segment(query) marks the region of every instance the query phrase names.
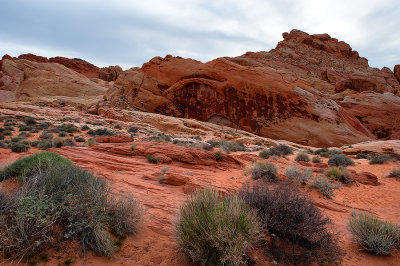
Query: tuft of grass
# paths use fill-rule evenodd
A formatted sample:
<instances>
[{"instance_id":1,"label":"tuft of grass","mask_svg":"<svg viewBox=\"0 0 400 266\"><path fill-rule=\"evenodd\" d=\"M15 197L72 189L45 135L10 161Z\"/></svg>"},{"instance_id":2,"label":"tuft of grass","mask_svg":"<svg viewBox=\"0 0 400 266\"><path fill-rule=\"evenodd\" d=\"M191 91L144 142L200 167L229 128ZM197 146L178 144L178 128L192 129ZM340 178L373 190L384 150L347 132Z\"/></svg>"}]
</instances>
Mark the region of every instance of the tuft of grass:
<instances>
[{"instance_id":1,"label":"tuft of grass","mask_svg":"<svg viewBox=\"0 0 400 266\"><path fill-rule=\"evenodd\" d=\"M328 179L322 176L315 178L311 184L311 187L313 187L317 189L321 194L328 198L330 198L334 197L334 189L340 188L341 185L335 185L329 182Z\"/></svg>"},{"instance_id":2,"label":"tuft of grass","mask_svg":"<svg viewBox=\"0 0 400 266\"><path fill-rule=\"evenodd\" d=\"M370 214L361 213L354 217L350 220L348 225L351 232L355 241L360 245L367 251L379 255L390 255L394 251L400 247L400 230L398 226L386 221L382 221Z\"/></svg>"},{"instance_id":3,"label":"tuft of grass","mask_svg":"<svg viewBox=\"0 0 400 266\"><path fill-rule=\"evenodd\" d=\"M350 178L350 174L348 170L344 167L338 166L340 167L333 167L329 169L326 173L326 176L333 180L338 181L339 181L342 183L347 184L353 182L353 179Z\"/></svg>"},{"instance_id":4,"label":"tuft of grass","mask_svg":"<svg viewBox=\"0 0 400 266\"><path fill-rule=\"evenodd\" d=\"M297 154L295 158L295 161L300 162L300 161L304 162L308 162L310 161L310 157L307 153L303 152L301 152Z\"/></svg>"},{"instance_id":5,"label":"tuft of grass","mask_svg":"<svg viewBox=\"0 0 400 266\"><path fill-rule=\"evenodd\" d=\"M297 183L304 185L307 184L308 180L312 177L312 173L311 171L307 169L303 169L299 168L295 165L291 165L286 169L285 174L287 177L289 181Z\"/></svg>"},{"instance_id":6,"label":"tuft of grass","mask_svg":"<svg viewBox=\"0 0 400 266\"><path fill-rule=\"evenodd\" d=\"M341 153L340 153L332 156L328 161L328 165L333 166L345 166L354 165L354 161L345 155Z\"/></svg>"},{"instance_id":7,"label":"tuft of grass","mask_svg":"<svg viewBox=\"0 0 400 266\"><path fill-rule=\"evenodd\" d=\"M383 164L387 162L392 160L391 156L387 154L380 154L382 155L374 156L372 157L369 163L370 164Z\"/></svg>"},{"instance_id":8,"label":"tuft of grass","mask_svg":"<svg viewBox=\"0 0 400 266\"><path fill-rule=\"evenodd\" d=\"M20 178L27 175L32 172L36 171L38 167L41 168L46 168L53 165L72 165L72 162L56 153L52 152L41 152L33 155L28 156L18 160L8 166L3 169L5 170L0 171L0 181L2 181L12 177L16 177Z\"/></svg>"},{"instance_id":9,"label":"tuft of grass","mask_svg":"<svg viewBox=\"0 0 400 266\"><path fill-rule=\"evenodd\" d=\"M204 189L206 190L194 192L181 207L180 212L180 216L175 226L179 248L193 261L206 265L242 265L245 263L243 259L245 253L251 246L258 234L259 228L256 212L249 207L243 200L236 196L232 195L221 196L216 190Z\"/></svg>"},{"instance_id":10,"label":"tuft of grass","mask_svg":"<svg viewBox=\"0 0 400 266\"><path fill-rule=\"evenodd\" d=\"M278 181L277 173L277 169L273 164L269 163L257 163L251 170L251 175L253 180L257 180L260 179L266 182L274 182Z\"/></svg>"},{"instance_id":11,"label":"tuft of grass","mask_svg":"<svg viewBox=\"0 0 400 266\"><path fill-rule=\"evenodd\" d=\"M160 158L154 156L150 154L149 153L146 157L147 161L150 163L154 164L158 164L160 162Z\"/></svg>"}]
</instances>

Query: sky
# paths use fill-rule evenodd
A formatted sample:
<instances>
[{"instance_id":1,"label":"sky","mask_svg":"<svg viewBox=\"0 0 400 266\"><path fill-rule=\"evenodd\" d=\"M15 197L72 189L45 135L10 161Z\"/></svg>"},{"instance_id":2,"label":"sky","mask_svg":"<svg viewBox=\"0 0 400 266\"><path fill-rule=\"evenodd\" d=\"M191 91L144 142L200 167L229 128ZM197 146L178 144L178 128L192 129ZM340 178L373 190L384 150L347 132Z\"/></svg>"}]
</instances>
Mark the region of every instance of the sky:
<instances>
[{"instance_id":1,"label":"sky","mask_svg":"<svg viewBox=\"0 0 400 266\"><path fill-rule=\"evenodd\" d=\"M156 56L172 55L195 59L204 62L223 56L238 56L250 51L267 51L274 48L278 42L282 40L282 33L296 28L310 34L327 33L350 44L352 48L368 59L370 66L381 68L386 66L392 69L395 64L400 64L400 0L394 0L229 0L140 0L10 0L0 0L0 56L7 54L14 56L24 53L31 53L48 57L60 56L83 59L99 66L119 65L125 69L141 65Z\"/></svg>"}]
</instances>

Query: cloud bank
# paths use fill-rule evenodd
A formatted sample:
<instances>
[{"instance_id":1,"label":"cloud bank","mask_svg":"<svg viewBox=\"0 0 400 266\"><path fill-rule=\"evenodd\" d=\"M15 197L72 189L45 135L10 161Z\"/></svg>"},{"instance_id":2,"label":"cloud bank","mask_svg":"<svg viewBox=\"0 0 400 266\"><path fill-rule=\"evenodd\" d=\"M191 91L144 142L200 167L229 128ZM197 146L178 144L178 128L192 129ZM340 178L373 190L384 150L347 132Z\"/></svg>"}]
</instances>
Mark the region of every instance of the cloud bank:
<instances>
[{"instance_id":1,"label":"cloud bank","mask_svg":"<svg viewBox=\"0 0 400 266\"><path fill-rule=\"evenodd\" d=\"M380 68L384 66L392 68L396 64L400 64L400 36L399 32L400 18L400 1L396 0L345 1L341 0L248 0L244 1L202 0L148 0L144 1L130 0L97 1L92 0L1 0L0 5L2 12L0 19L0 54L9 54L13 56L29 52L48 57L61 56L81 58L100 66L120 65L124 68L141 65L155 56L163 56L169 54L192 58L205 62L221 56L237 56L249 51L267 51L275 47L282 38L281 34L295 28L311 34L320 33L327 33L350 44L352 48L368 59L371 66Z\"/></svg>"}]
</instances>

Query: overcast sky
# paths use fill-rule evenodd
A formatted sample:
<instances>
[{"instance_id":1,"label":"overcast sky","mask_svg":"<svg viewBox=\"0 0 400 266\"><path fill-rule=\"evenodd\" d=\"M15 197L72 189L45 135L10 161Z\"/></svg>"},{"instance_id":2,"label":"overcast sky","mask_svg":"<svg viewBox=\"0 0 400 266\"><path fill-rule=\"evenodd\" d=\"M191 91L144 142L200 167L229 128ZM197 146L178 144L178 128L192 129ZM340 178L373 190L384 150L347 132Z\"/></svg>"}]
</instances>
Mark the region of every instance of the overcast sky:
<instances>
[{"instance_id":1,"label":"overcast sky","mask_svg":"<svg viewBox=\"0 0 400 266\"><path fill-rule=\"evenodd\" d=\"M352 48L368 59L371 66L378 67L388 66L392 69L395 64L400 64L400 0L237 0L224 1L220 0L109 0L0 0L0 54L9 54L13 56L29 52L47 57L60 56L81 58L99 66L120 65L125 69L134 66L140 66L155 56L164 56L168 54L196 59L205 62L221 56L237 56L249 51L267 51L275 47L278 41L282 40L282 33L295 28L312 34L319 33L327 33L350 44Z\"/></svg>"}]
</instances>

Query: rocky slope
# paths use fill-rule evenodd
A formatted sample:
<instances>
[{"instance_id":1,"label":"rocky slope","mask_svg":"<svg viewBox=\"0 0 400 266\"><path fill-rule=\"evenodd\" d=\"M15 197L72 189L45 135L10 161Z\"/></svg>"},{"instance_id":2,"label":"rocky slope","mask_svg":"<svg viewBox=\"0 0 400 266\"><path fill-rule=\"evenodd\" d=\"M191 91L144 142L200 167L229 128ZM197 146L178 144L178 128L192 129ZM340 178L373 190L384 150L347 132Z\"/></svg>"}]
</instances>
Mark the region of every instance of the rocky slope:
<instances>
[{"instance_id":1,"label":"rocky slope","mask_svg":"<svg viewBox=\"0 0 400 266\"><path fill-rule=\"evenodd\" d=\"M296 29L283 34L284 41L279 42L276 48L268 52L249 52L241 56L232 58L219 58L206 63L169 55L164 58L155 57L140 68L134 68L124 71L120 67L116 66L101 69L83 60L58 57L49 59L29 54L13 58L5 55L0 63L0 101L22 100L49 101L59 99L88 104L95 103L104 96L104 101L91 108L91 112L96 113L99 106L116 106L124 108L132 107L141 110L178 117L196 119L247 131L264 137L287 140L306 145L328 147L379 139L395 139L400 137L400 65L396 66L392 72L388 67L381 70L369 67L366 59L359 56L349 45L326 34L309 35Z\"/></svg>"}]
</instances>

